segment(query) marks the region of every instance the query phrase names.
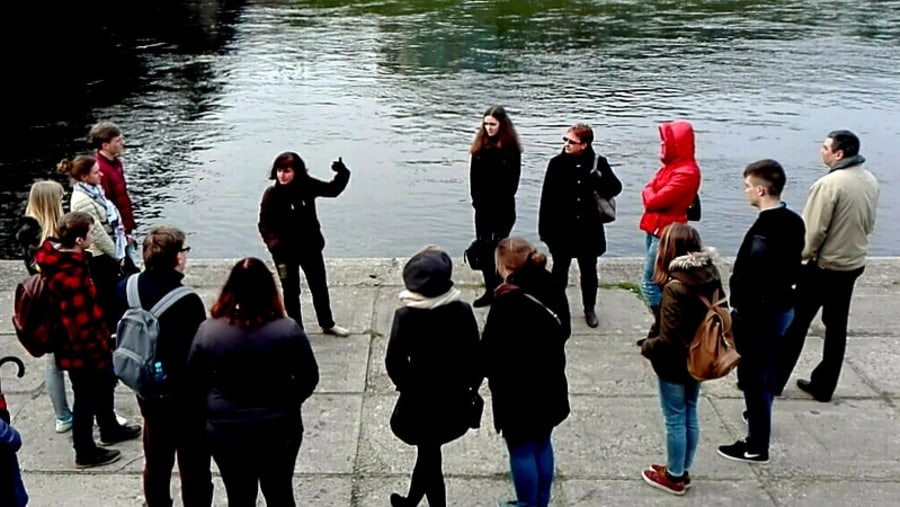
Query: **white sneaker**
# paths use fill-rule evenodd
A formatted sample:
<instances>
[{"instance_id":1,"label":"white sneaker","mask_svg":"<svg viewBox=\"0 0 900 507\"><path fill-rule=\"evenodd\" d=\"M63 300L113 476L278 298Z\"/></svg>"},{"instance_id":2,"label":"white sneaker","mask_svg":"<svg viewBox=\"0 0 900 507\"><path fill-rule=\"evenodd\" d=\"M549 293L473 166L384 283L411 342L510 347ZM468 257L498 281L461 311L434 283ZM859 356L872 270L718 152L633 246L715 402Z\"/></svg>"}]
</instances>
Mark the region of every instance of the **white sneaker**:
<instances>
[{"instance_id":1,"label":"white sneaker","mask_svg":"<svg viewBox=\"0 0 900 507\"><path fill-rule=\"evenodd\" d=\"M55 433L65 433L71 430L73 422L73 417L69 415L69 418L64 420L62 419L55 419Z\"/></svg>"},{"instance_id":2,"label":"white sneaker","mask_svg":"<svg viewBox=\"0 0 900 507\"><path fill-rule=\"evenodd\" d=\"M341 337L346 337L350 336L350 331L347 329L340 326L335 325L329 329L322 329L325 334Z\"/></svg>"},{"instance_id":3,"label":"white sneaker","mask_svg":"<svg viewBox=\"0 0 900 507\"><path fill-rule=\"evenodd\" d=\"M116 414L116 418L119 425L122 426L127 424L128 420L120 415ZM98 424L97 422L96 415L94 418L94 425Z\"/></svg>"}]
</instances>

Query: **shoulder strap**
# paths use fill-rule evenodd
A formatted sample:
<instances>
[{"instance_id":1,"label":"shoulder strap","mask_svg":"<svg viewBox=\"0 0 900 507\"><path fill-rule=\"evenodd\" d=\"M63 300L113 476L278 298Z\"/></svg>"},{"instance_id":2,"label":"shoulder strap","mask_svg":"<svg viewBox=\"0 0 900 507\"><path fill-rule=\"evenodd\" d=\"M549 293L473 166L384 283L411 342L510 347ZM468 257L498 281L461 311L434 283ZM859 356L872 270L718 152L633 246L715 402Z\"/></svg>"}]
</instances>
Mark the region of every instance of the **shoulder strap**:
<instances>
[{"instance_id":1,"label":"shoulder strap","mask_svg":"<svg viewBox=\"0 0 900 507\"><path fill-rule=\"evenodd\" d=\"M168 293L162 298L150 309L150 313L159 318L166 310L183 297L193 292L189 287L183 286L179 286Z\"/></svg>"},{"instance_id":2,"label":"shoulder strap","mask_svg":"<svg viewBox=\"0 0 900 507\"><path fill-rule=\"evenodd\" d=\"M126 295L129 308L141 308L141 303L138 288L138 277L139 273L135 273L128 277L126 284Z\"/></svg>"},{"instance_id":3,"label":"shoulder strap","mask_svg":"<svg viewBox=\"0 0 900 507\"><path fill-rule=\"evenodd\" d=\"M538 299L532 295L528 293L523 291L522 293L529 299L533 301L545 309L556 321L559 325L563 325L562 324L557 314L548 307Z\"/></svg>"}]
</instances>

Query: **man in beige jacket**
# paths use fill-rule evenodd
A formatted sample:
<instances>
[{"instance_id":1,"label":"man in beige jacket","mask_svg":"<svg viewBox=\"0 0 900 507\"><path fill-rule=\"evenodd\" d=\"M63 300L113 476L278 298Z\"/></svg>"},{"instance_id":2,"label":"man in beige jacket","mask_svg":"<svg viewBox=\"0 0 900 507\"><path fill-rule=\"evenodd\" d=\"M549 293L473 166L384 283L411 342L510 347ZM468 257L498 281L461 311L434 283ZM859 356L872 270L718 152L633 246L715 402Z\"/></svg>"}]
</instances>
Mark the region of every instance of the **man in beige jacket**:
<instances>
[{"instance_id":1,"label":"man in beige jacket","mask_svg":"<svg viewBox=\"0 0 900 507\"><path fill-rule=\"evenodd\" d=\"M856 135L846 130L838 130L828 134L821 149L822 158L829 171L812 185L803 213L806 229L805 245L802 256L805 263L796 291L795 317L784 338L785 349L777 358L776 373L778 382L776 392L780 394L798 360L810 325L818 311L822 307L822 321L826 328L822 360L813 371L809 380L799 378L797 386L821 402L830 402L838 381L845 352L849 310L855 281L864 271L870 235L874 228L879 190L877 179L863 166L865 159L859 154L860 142Z\"/></svg>"}]
</instances>

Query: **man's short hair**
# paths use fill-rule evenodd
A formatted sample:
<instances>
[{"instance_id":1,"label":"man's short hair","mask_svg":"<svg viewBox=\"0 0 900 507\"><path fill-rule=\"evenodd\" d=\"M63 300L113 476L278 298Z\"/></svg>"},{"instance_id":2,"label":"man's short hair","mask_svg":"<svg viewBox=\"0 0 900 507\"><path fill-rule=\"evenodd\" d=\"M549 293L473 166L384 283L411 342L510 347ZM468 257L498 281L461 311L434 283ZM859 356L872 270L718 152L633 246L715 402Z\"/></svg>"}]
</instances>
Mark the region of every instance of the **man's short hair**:
<instances>
[{"instance_id":1,"label":"man's short hair","mask_svg":"<svg viewBox=\"0 0 900 507\"><path fill-rule=\"evenodd\" d=\"M177 257L184 247L186 237L183 231L173 226L162 225L153 227L145 238L143 244L143 262L147 270L164 269L172 269L176 267L178 262Z\"/></svg>"},{"instance_id":2,"label":"man's short hair","mask_svg":"<svg viewBox=\"0 0 900 507\"><path fill-rule=\"evenodd\" d=\"M579 138L582 143L589 144L593 143L594 137L594 133L591 127L584 123L576 123L569 128L569 131Z\"/></svg>"},{"instance_id":3,"label":"man's short hair","mask_svg":"<svg viewBox=\"0 0 900 507\"><path fill-rule=\"evenodd\" d=\"M829 133L827 137L832 139L832 144L831 148L833 153L839 150L843 152L843 158L846 158L858 155L860 150L860 140L855 134L847 130L837 130Z\"/></svg>"},{"instance_id":4,"label":"man's short hair","mask_svg":"<svg viewBox=\"0 0 900 507\"><path fill-rule=\"evenodd\" d=\"M83 212L71 212L62 216L57 224L56 234L56 238L63 247L68 248L74 247L78 238L86 238L94 223L93 216Z\"/></svg>"},{"instance_id":5,"label":"man's short hair","mask_svg":"<svg viewBox=\"0 0 900 507\"><path fill-rule=\"evenodd\" d=\"M122 135L121 130L114 123L106 121L101 121L95 125L90 129L88 137L91 144L95 149L101 149L103 144L111 142L113 139Z\"/></svg>"},{"instance_id":6,"label":"man's short hair","mask_svg":"<svg viewBox=\"0 0 900 507\"><path fill-rule=\"evenodd\" d=\"M744 178L751 177L760 181L767 190L768 194L774 197L780 197L786 183L786 174L781 164L774 160L770 159L764 159L749 164L745 169L743 174Z\"/></svg>"}]
</instances>

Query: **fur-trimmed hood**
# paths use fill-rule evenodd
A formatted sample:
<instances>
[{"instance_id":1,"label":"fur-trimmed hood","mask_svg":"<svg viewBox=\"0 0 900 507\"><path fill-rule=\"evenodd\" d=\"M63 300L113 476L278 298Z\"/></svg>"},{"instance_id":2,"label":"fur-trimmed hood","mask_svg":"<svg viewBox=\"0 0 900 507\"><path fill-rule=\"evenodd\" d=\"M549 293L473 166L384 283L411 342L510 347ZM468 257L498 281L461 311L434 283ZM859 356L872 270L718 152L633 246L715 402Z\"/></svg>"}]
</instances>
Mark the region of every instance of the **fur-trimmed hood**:
<instances>
[{"instance_id":1,"label":"fur-trimmed hood","mask_svg":"<svg viewBox=\"0 0 900 507\"><path fill-rule=\"evenodd\" d=\"M674 258L669 265L670 277L678 280L687 285L698 286L705 285L720 280L719 272L716 266L716 262L719 258L716 250L710 247L706 247L697 252L693 252Z\"/></svg>"}]
</instances>

